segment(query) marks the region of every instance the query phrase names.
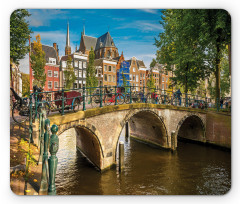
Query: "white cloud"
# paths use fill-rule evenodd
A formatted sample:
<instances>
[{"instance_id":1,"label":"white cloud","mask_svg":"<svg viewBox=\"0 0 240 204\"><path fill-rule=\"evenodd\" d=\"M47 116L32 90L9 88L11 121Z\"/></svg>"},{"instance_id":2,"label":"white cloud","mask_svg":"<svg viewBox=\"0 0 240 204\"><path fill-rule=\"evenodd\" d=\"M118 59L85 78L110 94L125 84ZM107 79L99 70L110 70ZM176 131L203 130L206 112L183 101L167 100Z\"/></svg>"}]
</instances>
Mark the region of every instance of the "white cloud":
<instances>
[{"instance_id":1,"label":"white cloud","mask_svg":"<svg viewBox=\"0 0 240 204\"><path fill-rule=\"evenodd\" d=\"M31 27L49 26L50 26L50 20L53 19L57 19L55 18L61 19L65 19L68 12L69 11L65 11L56 9L46 9L36 10L32 9L34 10L30 10L31 16L29 18L29 22Z\"/></svg>"},{"instance_id":2,"label":"white cloud","mask_svg":"<svg viewBox=\"0 0 240 204\"><path fill-rule=\"evenodd\" d=\"M29 56L27 53L23 59L19 60L19 67L20 71L24 73L29 74Z\"/></svg>"},{"instance_id":3,"label":"white cloud","mask_svg":"<svg viewBox=\"0 0 240 204\"><path fill-rule=\"evenodd\" d=\"M157 9L142 9L142 11L153 14L158 14L159 13Z\"/></svg>"},{"instance_id":4,"label":"white cloud","mask_svg":"<svg viewBox=\"0 0 240 204\"><path fill-rule=\"evenodd\" d=\"M158 23L152 21L148 21L136 20L138 21L128 22L130 23L125 23L125 24L121 26L116 28L117 29L127 29L132 28L140 30L143 32L157 31L161 31L163 30L162 26Z\"/></svg>"}]
</instances>

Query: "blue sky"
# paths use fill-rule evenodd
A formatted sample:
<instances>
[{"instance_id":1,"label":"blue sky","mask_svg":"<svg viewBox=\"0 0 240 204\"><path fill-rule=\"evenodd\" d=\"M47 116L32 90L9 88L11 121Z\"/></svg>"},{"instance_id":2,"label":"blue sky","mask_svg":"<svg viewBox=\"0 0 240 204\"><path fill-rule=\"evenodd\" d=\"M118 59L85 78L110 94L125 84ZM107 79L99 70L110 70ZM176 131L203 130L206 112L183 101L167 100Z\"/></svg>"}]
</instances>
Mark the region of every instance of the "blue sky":
<instances>
[{"instance_id":1,"label":"blue sky","mask_svg":"<svg viewBox=\"0 0 240 204\"><path fill-rule=\"evenodd\" d=\"M141 60L143 60L148 68L151 61L155 56L156 50L157 49L154 45L154 37L157 37L159 33L163 31L162 26L158 23L161 19L161 10L153 9L65 9L61 10L47 9L30 9L31 16L27 19L33 32L31 41L35 40L35 36L40 33L41 37L41 43L52 46L55 41L59 45L60 56L64 55L66 41L67 23L69 20L70 32L70 43L73 51L77 45L79 48L81 33L83 28L83 24L85 24L85 34L89 36L98 37L109 31L118 49L119 53L123 52L126 60L134 56ZM28 63L27 59L20 61L20 70L28 74Z\"/></svg>"}]
</instances>

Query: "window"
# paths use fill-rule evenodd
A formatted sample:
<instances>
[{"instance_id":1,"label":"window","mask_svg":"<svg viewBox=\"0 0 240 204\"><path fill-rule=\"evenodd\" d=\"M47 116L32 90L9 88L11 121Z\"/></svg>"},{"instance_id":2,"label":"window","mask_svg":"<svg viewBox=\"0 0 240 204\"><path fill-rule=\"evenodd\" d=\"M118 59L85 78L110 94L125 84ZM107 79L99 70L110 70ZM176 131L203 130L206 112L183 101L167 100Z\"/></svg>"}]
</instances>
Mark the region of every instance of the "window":
<instances>
[{"instance_id":1,"label":"window","mask_svg":"<svg viewBox=\"0 0 240 204\"><path fill-rule=\"evenodd\" d=\"M62 61L62 67L66 67L66 61Z\"/></svg>"},{"instance_id":2,"label":"window","mask_svg":"<svg viewBox=\"0 0 240 204\"><path fill-rule=\"evenodd\" d=\"M78 61L74 61L74 66L77 67L78 67Z\"/></svg>"},{"instance_id":3,"label":"window","mask_svg":"<svg viewBox=\"0 0 240 204\"><path fill-rule=\"evenodd\" d=\"M82 61L79 61L79 68L82 69Z\"/></svg>"},{"instance_id":4,"label":"window","mask_svg":"<svg viewBox=\"0 0 240 204\"><path fill-rule=\"evenodd\" d=\"M108 77L108 81L111 82L112 80L112 76L110 74Z\"/></svg>"},{"instance_id":5,"label":"window","mask_svg":"<svg viewBox=\"0 0 240 204\"><path fill-rule=\"evenodd\" d=\"M143 79L145 76L145 74L143 74Z\"/></svg>"},{"instance_id":6,"label":"window","mask_svg":"<svg viewBox=\"0 0 240 204\"><path fill-rule=\"evenodd\" d=\"M48 89L52 89L52 81L48 81Z\"/></svg>"},{"instance_id":7,"label":"window","mask_svg":"<svg viewBox=\"0 0 240 204\"><path fill-rule=\"evenodd\" d=\"M142 73L140 73L140 78L142 78Z\"/></svg>"},{"instance_id":8,"label":"window","mask_svg":"<svg viewBox=\"0 0 240 204\"><path fill-rule=\"evenodd\" d=\"M86 78L86 71L83 71L83 78Z\"/></svg>"},{"instance_id":9,"label":"window","mask_svg":"<svg viewBox=\"0 0 240 204\"><path fill-rule=\"evenodd\" d=\"M133 72L135 72L135 67L133 67Z\"/></svg>"},{"instance_id":10,"label":"window","mask_svg":"<svg viewBox=\"0 0 240 204\"><path fill-rule=\"evenodd\" d=\"M107 74L104 74L104 81L107 81Z\"/></svg>"},{"instance_id":11,"label":"window","mask_svg":"<svg viewBox=\"0 0 240 204\"><path fill-rule=\"evenodd\" d=\"M86 66L86 62L83 62L83 68L86 68L87 64Z\"/></svg>"},{"instance_id":12,"label":"window","mask_svg":"<svg viewBox=\"0 0 240 204\"><path fill-rule=\"evenodd\" d=\"M140 85L142 85L142 80L140 80Z\"/></svg>"},{"instance_id":13,"label":"window","mask_svg":"<svg viewBox=\"0 0 240 204\"><path fill-rule=\"evenodd\" d=\"M145 85L145 80L143 80L143 85Z\"/></svg>"},{"instance_id":14,"label":"window","mask_svg":"<svg viewBox=\"0 0 240 204\"><path fill-rule=\"evenodd\" d=\"M113 76L113 82L115 82L115 76Z\"/></svg>"},{"instance_id":15,"label":"window","mask_svg":"<svg viewBox=\"0 0 240 204\"><path fill-rule=\"evenodd\" d=\"M132 74L130 74L130 82L132 79Z\"/></svg>"},{"instance_id":16,"label":"window","mask_svg":"<svg viewBox=\"0 0 240 204\"><path fill-rule=\"evenodd\" d=\"M77 88L77 83L74 83L74 88Z\"/></svg>"},{"instance_id":17,"label":"window","mask_svg":"<svg viewBox=\"0 0 240 204\"><path fill-rule=\"evenodd\" d=\"M162 82L164 82L164 77L162 77Z\"/></svg>"},{"instance_id":18,"label":"window","mask_svg":"<svg viewBox=\"0 0 240 204\"><path fill-rule=\"evenodd\" d=\"M167 83L168 79L166 76L166 81Z\"/></svg>"},{"instance_id":19,"label":"window","mask_svg":"<svg viewBox=\"0 0 240 204\"><path fill-rule=\"evenodd\" d=\"M162 88L164 91L164 84L162 84Z\"/></svg>"},{"instance_id":20,"label":"window","mask_svg":"<svg viewBox=\"0 0 240 204\"><path fill-rule=\"evenodd\" d=\"M107 72L107 65L104 65L104 71Z\"/></svg>"},{"instance_id":21,"label":"window","mask_svg":"<svg viewBox=\"0 0 240 204\"><path fill-rule=\"evenodd\" d=\"M116 72L116 66L113 66L113 72Z\"/></svg>"},{"instance_id":22,"label":"window","mask_svg":"<svg viewBox=\"0 0 240 204\"><path fill-rule=\"evenodd\" d=\"M108 69L109 72L111 72L111 66L109 66Z\"/></svg>"},{"instance_id":23,"label":"window","mask_svg":"<svg viewBox=\"0 0 240 204\"><path fill-rule=\"evenodd\" d=\"M58 87L58 82L56 80L54 83L54 88L57 89Z\"/></svg>"},{"instance_id":24,"label":"window","mask_svg":"<svg viewBox=\"0 0 240 204\"><path fill-rule=\"evenodd\" d=\"M133 75L133 81L135 81L135 75Z\"/></svg>"},{"instance_id":25,"label":"window","mask_svg":"<svg viewBox=\"0 0 240 204\"><path fill-rule=\"evenodd\" d=\"M166 89L168 89L168 85L166 83Z\"/></svg>"},{"instance_id":26,"label":"window","mask_svg":"<svg viewBox=\"0 0 240 204\"><path fill-rule=\"evenodd\" d=\"M111 54L109 50L108 49L107 55L108 59L111 55Z\"/></svg>"},{"instance_id":27,"label":"window","mask_svg":"<svg viewBox=\"0 0 240 204\"><path fill-rule=\"evenodd\" d=\"M82 72L83 71L79 70L79 77L82 77Z\"/></svg>"},{"instance_id":28,"label":"window","mask_svg":"<svg viewBox=\"0 0 240 204\"><path fill-rule=\"evenodd\" d=\"M56 59L54 58L49 58L49 63L55 65L56 63Z\"/></svg>"},{"instance_id":29,"label":"window","mask_svg":"<svg viewBox=\"0 0 240 204\"><path fill-rule=\"evenodd\" d=\"M75 75L77 78L78 74L78 71L76 69L75 71Z\"/></svg>"},{"instance_id":30,"label":"window","mask_svg":"<svg viewBox=\"0 0 240 204\"><path fill-rule=\"evenodd\" d=\"M48 70L48 77L52 77L52 70Z\"/></svg>"},{"instance_id":31,"label":"window","mask_svg":"<svg viewBox=\"0 0 240 204\"><path fill-rule=\"evenodd\" d=\"M136 75L136 82L138 82L138 75Z\"/></svg>"},{"instance_id":32,"label":"window","mask_svg":"<svg viewBox=\"0 0 240 204\"><path fill-rule=\"evenodd\" d=\"M57 78L58 76L58 71L54 71L54 77Z\"/></svg>"}]
</instances>

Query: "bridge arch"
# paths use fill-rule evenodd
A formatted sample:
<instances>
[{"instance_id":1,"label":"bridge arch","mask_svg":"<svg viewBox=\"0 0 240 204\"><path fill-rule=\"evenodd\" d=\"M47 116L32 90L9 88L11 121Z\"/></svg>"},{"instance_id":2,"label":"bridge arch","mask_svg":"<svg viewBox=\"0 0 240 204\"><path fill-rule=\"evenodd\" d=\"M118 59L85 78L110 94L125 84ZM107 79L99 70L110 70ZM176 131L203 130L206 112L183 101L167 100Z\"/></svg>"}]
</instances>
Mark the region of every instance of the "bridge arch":
<instances>
[{"instance_id":1,"label":"bridge arch","mask_svg":"<svg viewBox=\"0 0 240 204\"><path fill-rule=\"evenodd\" d=\"M157 110L153 109L136 109L128 111L125 117L120 123L121 128L118 129L120 130L117 134L117 136L118 137L114 138L113 144L115 144L115 150L114 148L115 158L116 161L116 154L118 142L123 129L127 122L129 126L130 130L129 134L133 137L142 141L146 141L148 143L159 146L165 148L169 147L168 146L168 138L167 129L162 118L163 117L160 117Z\"/></svg>"},{"instance_id":2,"label":"bridge arch","mask_svg":"<svg viewBox=\"0 0 240 204\"><path fill-rule=\"evenodd\" d=\"M190 140L197 141L205 142L206 138L205 136L206 128L204 124L204 121L198 115L194 114L188 114L184 116L179 122L176 129L176 136L179 138L186 139Z\"/></svg>"},{"instance_id":3,"label":"bridge arch","mask_svg":"<svg viewBox=\"0 0 240 204\"><path fill-rule=\"evenodd\" d=\"M58 134L59 135L68 130L69 129L74 128L76 132L76 143L77 149L81 151L97 168L101 169L103 165L103 161L104 157L103 150L101 143L99 139L100 134L94 126L86 122L84 124L74 123L76 124L71 124L61 125L59 129Z\"/></svg>"}]
</instances>

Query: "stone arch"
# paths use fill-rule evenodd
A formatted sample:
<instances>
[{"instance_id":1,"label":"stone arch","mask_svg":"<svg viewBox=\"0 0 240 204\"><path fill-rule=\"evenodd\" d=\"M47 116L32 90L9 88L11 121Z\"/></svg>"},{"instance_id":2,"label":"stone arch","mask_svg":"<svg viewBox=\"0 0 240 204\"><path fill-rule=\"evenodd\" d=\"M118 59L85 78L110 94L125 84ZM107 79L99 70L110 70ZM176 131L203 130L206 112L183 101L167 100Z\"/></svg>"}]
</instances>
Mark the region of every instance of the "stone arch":
<instances>
[{"instance_id":1,"label":"stone arch","mask_svg":"<svg viewBox=\"0 0 240 204\"><path fill-rule=\"evenodd\" d=\"M203 119L199 116L195 114L187 114L180 120L177 126L176 131L175 133L178 138L188 139L189 140L200 141L204 142L206 139L205 135L206 129L205 125L204 124Z\"/></svg>"},{"instance_id":2,"label":"stone arch","mask_svg":"<svg viewBox=\"0 0 240 204\"><path fill-rule=\"evenodd\" d=\"M76 132L76 143L77 149L81 151L92 163L100 169L102 169L103 166L104 156L102 145L100 140L101 136L99 132L94 125L88 123L84 121L84 124L80 122L76 122L72 124L65 124L60 126L59 128L58 135L62 134L62 133L71 128L74 128Z\"/></svg>"},{"instance_id":3,"label":"stone arch","mask_svg":"<svg viewBox=\"0 0 240 204\"><path fill-rule=\"evenodd\" d=\"M166 148L168 147L168 138L167 129L162 118L163 117L160 117L157 110L155 109L132 109L126 113L126 115L122 121L121 121L119 131L116 138L114 138L113 143L115 146L113 151L115 155L115 161L116 159L116 154L118 142L122 131L124 127L127 122L131 122L131 119L135 117L139 119L143 116L141 115L145 115L145 121L137 121L140 122L147 122L149 118L158 119L153 123L154 124L150 126L150 122L145 124L147 125L146 126L152 127L153 131L149 131L149 133L155 133L155 137L157 133L161 132L161 136L160 138L156 138L148 139L150 138L148 134L145 138L141 134L142 138L139 138L139 139L153 144L161 147Z\"/></svg>"}]
</instances>

